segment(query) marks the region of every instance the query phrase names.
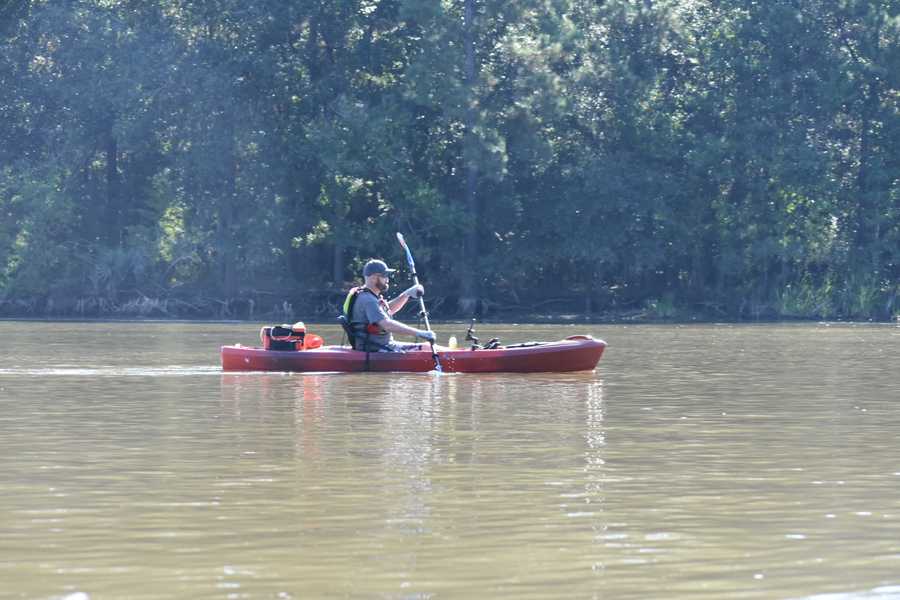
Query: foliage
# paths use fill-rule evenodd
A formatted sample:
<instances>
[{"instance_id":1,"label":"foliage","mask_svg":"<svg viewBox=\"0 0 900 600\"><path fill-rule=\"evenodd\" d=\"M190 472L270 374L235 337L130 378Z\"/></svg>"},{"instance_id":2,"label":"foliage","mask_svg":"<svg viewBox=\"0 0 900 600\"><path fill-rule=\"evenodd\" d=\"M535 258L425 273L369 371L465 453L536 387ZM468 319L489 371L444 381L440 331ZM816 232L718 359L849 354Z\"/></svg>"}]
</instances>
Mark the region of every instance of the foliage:
<instances>
[{"instance_id":1,"label":"foliage","mask_svg":"<svg viewBox=\"0 0 900 600\"><path fill-rule=\"evenodd\" d=\"M420 273L445 315L555 307L593 313L639 311L664 319L693 312L736 318L778 317L890 319L900 306L900 1L610 0L600 3L583 0L459 0L429 4L407 0L353 0L261 3L102 0L62 3L13 1L0 8L0 303L8 311L173 314L251 315L263 311L328 311L367 258L376 255L403 264L393 233L401 229L415 248Z\"/></svg>"}]
</instances>

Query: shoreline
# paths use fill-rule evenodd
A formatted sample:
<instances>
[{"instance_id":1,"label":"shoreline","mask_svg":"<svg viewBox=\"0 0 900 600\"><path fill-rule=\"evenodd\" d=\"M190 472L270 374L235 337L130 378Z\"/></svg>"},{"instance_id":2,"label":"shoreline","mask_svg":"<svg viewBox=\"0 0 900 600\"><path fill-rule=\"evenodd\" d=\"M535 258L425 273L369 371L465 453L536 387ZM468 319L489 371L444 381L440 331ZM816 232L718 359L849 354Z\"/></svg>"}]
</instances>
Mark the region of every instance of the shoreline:
<instances>
[{"instance_id":1,"label":"shoreline","mask_svg":"<svg viewBox=\"0 0 900 600\"><path fill-rule=\"evenodd\" d=\"M684 318L622 315L601 317L572 314L556 314L552 315L523 315L519 318L477 318L476 325L635 325L707 325L800 324L823 323L876 325L900 324L900 315L886 320L866 319L823 318L818 316L802 317L783 315L756 319L692 316ZM0 315L0 322L67 323L141 323L224 324L233 325L250 324L269 325L301 321L308 325L339 325L335 320L317 318L307 319L280 319L276 318L226 319L215 317L182 317L98 316L90 317L55 315L33 316L16 316ZM434 325L457 325L470 323L472 319L458 318L433 318L429 321ZM409 325L414 319L399 319Z\"/></svg>"},{"instance_id":2,"label":"shoreline","mask_svg":"<svg viewBox=\"0 0 900 600\"><path fill-rule=\"evenodd\" d=\"M486 298L461 311L457 297L436 295L428 303L429 316L433 322L468 323L474 315L480 323L570 324L625 324L648 323L670 324L715 323L834 322L900 322L900 308L893 302L870 310L860 307L823 303L799 306L770 302L749 302L736 306L727 306L720 303L646 299L587 303L578 298L564 297L525 304L501 305ZM278 300L260 301L250 297L237 297L226 300L203 296L151 297L142 294L135 296L123 293L121 298L99 299L91 297L14 299L0 297L0 320L51 321L120 321L129 322L152 321L241 323L292 323L298 321L327 324L334 323L346 294L334 289L309 290L305 296L288 294ZM417 321L417 310L405 310L399 314L399 320L409 323Z\"/></svg>"}]
</instances>

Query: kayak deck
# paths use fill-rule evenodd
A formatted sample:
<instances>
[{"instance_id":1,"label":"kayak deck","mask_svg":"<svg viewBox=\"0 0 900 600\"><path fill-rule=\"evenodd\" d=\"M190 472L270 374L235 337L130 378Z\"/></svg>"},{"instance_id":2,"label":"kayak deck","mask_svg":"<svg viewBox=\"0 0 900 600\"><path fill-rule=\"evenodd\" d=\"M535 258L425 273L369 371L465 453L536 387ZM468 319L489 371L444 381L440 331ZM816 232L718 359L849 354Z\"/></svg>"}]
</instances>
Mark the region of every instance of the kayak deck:
<instances>
[{"instance_id":1,"label":"kayak deck","mask_svg":"<svg viewBox=\"0 0 900 600\"><path fill-rule=\"evenodd\" d=\"M346 372L376 371L381 372L426 372L435 369L435 362L430 349L406 352L383 352L367 353L342 346L326 346L312 350L294 351L277 351L234 345L221 347L222 368L226 371ZM438 355L443 372L485 373L490 372L560 372L594 370L607 344L589 336L573 336L561 341L485 349L438 349Z\"/></svg>"}]
</instances>

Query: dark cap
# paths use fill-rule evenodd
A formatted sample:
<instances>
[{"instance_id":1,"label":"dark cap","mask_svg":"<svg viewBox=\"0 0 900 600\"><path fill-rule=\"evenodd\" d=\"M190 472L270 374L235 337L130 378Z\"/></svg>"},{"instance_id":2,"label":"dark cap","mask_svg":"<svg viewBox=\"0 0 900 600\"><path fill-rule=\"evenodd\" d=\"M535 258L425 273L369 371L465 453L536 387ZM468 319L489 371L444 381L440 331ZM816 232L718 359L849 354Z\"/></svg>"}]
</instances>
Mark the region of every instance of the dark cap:
<instances>
[{"instance_id":1,"label":"dark cap","mask_svg":"<svg viewBox=\"0 0 900 600\"><path fill-rule=\"evenodd\" d=\"M363 276L367 277L374 274L381 274L390 275L396 272L396 270L388 268L385 262L380 260L370 260L365 265L363 271Z\"/></svg>"}]
</instances>

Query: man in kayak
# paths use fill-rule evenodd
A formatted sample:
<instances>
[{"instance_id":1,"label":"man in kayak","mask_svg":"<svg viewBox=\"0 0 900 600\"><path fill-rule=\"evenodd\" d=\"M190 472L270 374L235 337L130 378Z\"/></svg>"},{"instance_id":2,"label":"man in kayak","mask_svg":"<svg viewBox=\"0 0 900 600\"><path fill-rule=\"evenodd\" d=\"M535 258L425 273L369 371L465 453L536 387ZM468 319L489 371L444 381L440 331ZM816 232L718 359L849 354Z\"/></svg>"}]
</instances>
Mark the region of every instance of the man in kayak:
<instances>
[{"instance_id":1,"label":"man in kayak","mask_svg":"<svg viewBox=\"0 0 900 600\"><path fill-rule=\"evenodd\" d=\"M383 260L372 259L366 263L363 270L365 285L350 292L345 307L350 325L355 335L354 348L371 352L384 351L405 351L422 349L421 344L401 344L393 341L392 333L409 335L433 343L436 338L434 332L413 328L393 319L392 316L401 310L410 298L417 298L425 293L422 285L414 285L390 301L385 300L383 295L390 287L390 276L397 271L389 268Z\"/></svg>"}]
</instances>

